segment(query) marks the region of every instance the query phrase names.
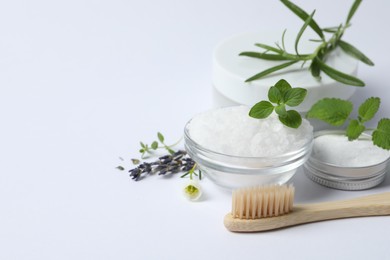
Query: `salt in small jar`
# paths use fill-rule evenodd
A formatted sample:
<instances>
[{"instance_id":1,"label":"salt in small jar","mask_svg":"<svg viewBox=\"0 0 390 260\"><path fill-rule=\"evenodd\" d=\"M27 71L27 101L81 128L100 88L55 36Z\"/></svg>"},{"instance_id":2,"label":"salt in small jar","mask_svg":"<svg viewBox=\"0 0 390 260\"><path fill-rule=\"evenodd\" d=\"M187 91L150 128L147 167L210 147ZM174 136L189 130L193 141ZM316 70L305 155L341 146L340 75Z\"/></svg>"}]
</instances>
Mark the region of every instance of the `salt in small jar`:
<instances>
[{"instance_id":1,"label":"salt in small jar","mask_svg":"<svg viewBox=\"0 0 390 260\"><path fill-rule=\"evenodd\" d=\"M305 174L313 181L325 186L332 188L344 190L362 190L371 188L380 184L385 178L387 172L390 159L390 151L385 150L374 145L369 134L365 133L360 136L357 140L349 141L344 131L338 130L325 130L314 133L314 143L311 156L305 164L304 169Z\"/></svg>"}]
</instances>

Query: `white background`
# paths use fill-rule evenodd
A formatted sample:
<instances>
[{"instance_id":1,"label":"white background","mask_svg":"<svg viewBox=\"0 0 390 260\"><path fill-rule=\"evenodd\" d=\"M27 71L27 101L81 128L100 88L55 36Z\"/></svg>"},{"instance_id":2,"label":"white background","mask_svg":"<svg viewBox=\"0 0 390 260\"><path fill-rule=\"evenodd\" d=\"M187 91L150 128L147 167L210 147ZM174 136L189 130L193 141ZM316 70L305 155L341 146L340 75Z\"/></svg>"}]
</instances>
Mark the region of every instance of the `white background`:
<instances>
[{"instance_id":1,"label":"white background","mask_svg":"<svg viewBox=\"0 0 390 260\"><path fill-rule=\"evenodd\" d=\"M211 1L119 1L74 0L62 1L2 1L0 5L0 259L261 259L386 259L390 253L388 247L389 217L362 218L316 223L267 233L237 234L228 232L223 225L223 217L230 209L230 194L215 187L208 179L202 181L204 196L201 202L193 203L186 201L181 194L182 178L151 176L139 182L132 181L126 173L114 169L120 164L131 168L130 158L138 157L139 141L152 142L158 130L165 134L167 142L174 142L181 136L184 125L193 115L212 107L211 82L211 57L214 45L238 32L288 29L289 36L294 37L303 23L278 1L269 0ZM383 101L378 118L390 114L389 96L389 41L388 33L390 2L385 0L364 1L352 21L353 25L344 36L375 62L376 67L359 66L359 77L366 82L366 87L358 90L352 101L358 103L370 96L381 96ZM368 191L346 192L327 189L311 182L299 170L293 181L297 189L296 201L304 203L348 198L390 190L389 178L381 185ZM297 4L309 11L317 8L316 19L321 26L334 26L344 21L352 1L322 1L296 0ZM126 159L123 164L119 159L119 155Z\"/></svg>"}]
</instances>

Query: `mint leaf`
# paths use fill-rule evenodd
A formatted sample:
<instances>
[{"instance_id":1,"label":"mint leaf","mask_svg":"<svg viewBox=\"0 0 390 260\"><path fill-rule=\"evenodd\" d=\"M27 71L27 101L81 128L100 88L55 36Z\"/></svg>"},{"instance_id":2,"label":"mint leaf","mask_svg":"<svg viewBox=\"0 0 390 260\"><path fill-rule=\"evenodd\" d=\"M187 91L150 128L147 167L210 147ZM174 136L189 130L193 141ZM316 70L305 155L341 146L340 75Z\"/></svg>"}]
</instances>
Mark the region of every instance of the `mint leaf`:
<instances>
[{"instance_id":1,"label":"mint leaf","mask_svg":"<svg viewBox=\"0 0 390 260\"><path fill-rule=\"evenodd\" d=\"M378 110L380 105L380 98L376 97L370 97L372 98L368 98L365 102L360 105L358 112L360 119L360 120L362 123L366 122L370 120L374 117Z\"/></svg>"},{"instance_id":2,"label":"mint leaf","mask_svg":"<svg viewBox=\"0 0 390 260\"><path fill-rule=\"evenodd\" d=\"M343 125L348 118L353 109L353 104L349 101L339 99L335 98L325 98L320 100L311 107L307 114L307 118L312 118L321 120L327 123L335 126L339 126Z\"/></svg>"},{"instance_id":3,"label":"mint leaf","mask_svg":"<svg viewBox=\"0 0 390 260\"><path fill-rule=\"evenodd\" d=\"M292 128L297 128L301 125L302 121L301 115L296 111L294 110L290 110L286 112L286 116L284 117L279 116L279 120L285 125Z\"/></svg>"},{"instance_id":4,"label":"mint leaf","mask_svg":"<svg viewBox=\"0 0 390 260\"><path fill-rule=\"evenodd\" d=\"M285 104L292 107L297 106L302 103L307 94L307 90L302 88L292 88L287 91L284 97L285 101Z\"/></svg>"},{"instance_id":5,"label":"mint leaf","mask_svg":"<svg viewBox=\"0 0 390 260\"><path fill-rule=\"evenodd\" d=\"M275 87L271 87L268 92L268 96L269 100L273 103L279 104L283 102L284 102L283 97L279 89Z\"/></svg>"},{"instance_id":6,"label":"mint leaf","mask_svg":"<svg viewBox=\"0 0 390 260\"><path fill-rule=\"evenodd\" d=\"M279 89L279 90L283 97L287 92L288 90L292 88L291 86L286 80L282 79L278 81L275 85L276 88Z\"/></svg>"},{"instance_id":7,"label":"mint leaf","mask_svg":"<svg viewBox=\"0 0 390 260\"><path fill-rule=\"evenodd\" d=\"M164 141L164 136L159 132L158 131L157 136L158 138L161 143L165 142Z\"/></svg>"},{"instance_id":8,"label":"mint leaf","mask_svg":"<svg viewBox=\"0 0 390 260\"><path fill-rule=\"evenodd\" d=\"M252 118L262 119L266 118L273 112L274 108L274 106L268 101L261 101L254 105L249 112L249 116L254 117Z\"/></svg>"},{"instance_id":9,"label":"mint leaf","mask_svg":"<svg viewBox=\"0 0 390 260\"><path fill-rule=\"evenodd\" d=\"M287 116L287 112L284 104L280 105L279 105L275 107L275 111L279 116L284 118L285 117Z\"/></svg>"},{"instance_id":10,"label":"mint leaf","mask_svg":"<svg viewBox=\"0 0 390 260\"><path fill-rule=\"evenodd\" d=\"M390 119L386 118L382 118L378 123L377 129L374 131L372 135L373 143L379 147L384 148L382 149L390 150Z\"/></svg>"},{"instance_id":11,"label":"mint leaf","mask_svg":"<svg viewBox=\"0 0 390 260\"><path fill-rule=\"evenodd\" d=\"M346 133L347 136L349 141L355 140L362 134L365 129L365 126L360 124L358 120L354 119L356 120L351 120L347 128Z\"/></svg>"}]
</instances>

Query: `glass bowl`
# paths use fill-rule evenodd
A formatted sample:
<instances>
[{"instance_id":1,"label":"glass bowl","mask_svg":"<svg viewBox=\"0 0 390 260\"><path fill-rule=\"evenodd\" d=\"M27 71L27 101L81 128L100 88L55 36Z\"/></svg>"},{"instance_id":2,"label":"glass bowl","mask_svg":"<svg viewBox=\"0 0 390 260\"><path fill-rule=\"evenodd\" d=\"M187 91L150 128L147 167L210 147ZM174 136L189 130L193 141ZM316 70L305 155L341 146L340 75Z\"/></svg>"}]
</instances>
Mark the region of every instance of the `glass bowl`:
<instances>
[{"instance_id":1,"label":"glass bowl","mask_svg":"<svg viewBox=\"0 0 390 260\"><path fill-rule=\"evenodd\" d=\"M308 178L317 183L327 187L343 190L360 190L369 189L380 184L385 178L390 160L390 152L388 158L380 162L374 164L362 166L354 167L341 166L336 164L322 161L317 158L314 149L312 154L304 165L304 172ZM320 136L331 135L345 135L345 131L339 130L322 130L314 133L314 140ZM363 141L371 141L371 134L363 133L358 140Z\"/></svg>"},{"instance_id":2,"label":"glass bowl","mask_svg":"<svg viewBox=\"0 0 390 260\"><path fill-rule=\"evenodd\" d=\"M235 156L219 153L208 149L195 142L191 137L189 131L191 120L186 124L184 131L185 148L188 154L197 164L200 170L204 172L209 179L219 186L230 189L259 185L278 184L284 184L294 175L298 167L304 164L310 155L313 142L313 137L300 148L296 150L287 153L272 157L245 157Z\"/></svg>"}]
</instances>

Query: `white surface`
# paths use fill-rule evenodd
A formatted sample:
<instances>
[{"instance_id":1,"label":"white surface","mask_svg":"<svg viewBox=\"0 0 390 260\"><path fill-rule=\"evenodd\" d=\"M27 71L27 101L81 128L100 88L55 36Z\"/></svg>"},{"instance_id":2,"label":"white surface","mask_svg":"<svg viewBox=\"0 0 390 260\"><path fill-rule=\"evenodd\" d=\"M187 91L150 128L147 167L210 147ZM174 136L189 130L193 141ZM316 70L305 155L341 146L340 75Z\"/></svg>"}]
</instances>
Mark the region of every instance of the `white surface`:
<instances>
[{"instance_id":1,"label":"white surface","mask_svg":"<svg viewBox=\"0 0 390 260\"><path fill-rule=\"evenodd\" d=\"M55 1L15 1L0 2L0 206L0 259L241 259L277 258L302 259L385 259L389 256L388 241L390 217L350 219L312 224L261 234L233 234L225 230L222 221L230 206L230 195L204 180L204 200L199 203L190 203L181 194L181 179L152 176L136 184L124 173L113 169L119 164L118 155L128 160L137 155L139 141L151 142L158 130L173 142L181 135L185 122L195 114L211 107L211 57L214 46L223 39L240 32L258 30L263 28L281 30L286 27L294 35L303 23L278 2L246 0L232 2L220 1L89 1L85 0ZM390 114L390 98L388 87L390 80L387 50L390 42L384 26L390 24L390 2L385 0L364 1L345 37L370 57L377 65L372 68L361 64L358 75L366 82L366 87L358 90L353 100L359 103L369 96L382 95L383 101L378 117ZM307 179L300 170L293 180L297 190L296 201L304 203L348 198L390 190L390 178L377 188L360 192L342 192L321 187ZM319 25L332 26L344 20L352 1L338 1L336 6L328 1L296 0L306 10L317 8L316 16Z\"/></svg>"}]
</instances>

